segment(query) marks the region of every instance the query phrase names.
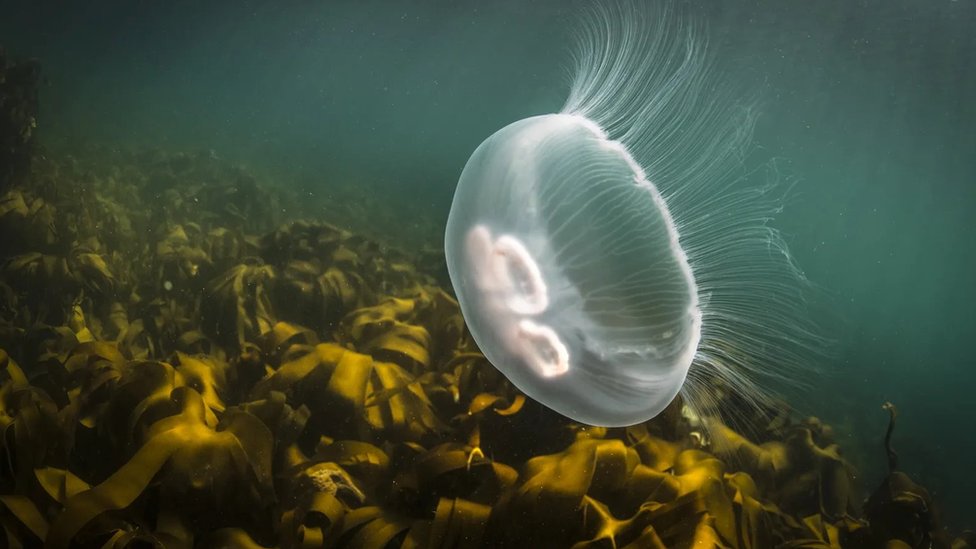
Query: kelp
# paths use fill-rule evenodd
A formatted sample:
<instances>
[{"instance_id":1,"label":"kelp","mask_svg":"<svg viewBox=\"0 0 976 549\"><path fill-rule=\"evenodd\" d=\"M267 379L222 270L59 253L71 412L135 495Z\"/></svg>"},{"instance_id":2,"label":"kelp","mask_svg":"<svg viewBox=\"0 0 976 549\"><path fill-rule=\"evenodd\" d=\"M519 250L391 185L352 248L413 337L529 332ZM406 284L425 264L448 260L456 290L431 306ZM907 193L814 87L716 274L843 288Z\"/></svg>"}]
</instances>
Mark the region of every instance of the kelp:
<instances>
[{"instance_id":1,"label":"kelp","mask_svg":"<svg viewBox=\"0 0 976 549\"><path fill-rule=\"evenodd\" d=\"M58 242L58 235L55 231L54 224L57 212L48 201L27 190L14 188L9 190L0 197L0 230L5 237L6 254L14 255L38 251L50 252Z\"/></svg>"},{"instance_id":2,"label":"kelp","mask_svg":"<svg viewBox=\"0 0 976 549\"><path fill-rule=\"evenodd\" d=\"M205 319L204 331L224 346L236 351L242 347L246 341L253 341L269 330L273 324L274 315L271 305L269 293L269 286L276 276L275 270L256 257L229 269L208 283L205 297L201 312Z\"/></svg>"},{"instance_id":3,"label":"kelp","mask_svg":"<svg viewBox=\"0 0 976 549\"><path fill-rule=\"evenodd\" d=\"M435 434L445 428L435 414L422 386L405 370L397 364L375 360L369 355L355 352L335 344L325 343L292 350L291 359L283 363L270 375L256 385L250 398L265 398L270 391L279 391L289 395L294 402L309 408L315 417L325 418L337 413L344 421L334 426L321 425L327 434L339 436L355 435L370 440L379 435L401 440L419 441Z\"/></svg>"},{"instance_id":4,"label":"kelp","mask_svg":"<svg viewBox=\"0 0 976 549\"><path fill-rule=\"evenodd\" d=\"M273 193L240 168L228 166L214 155L95 150L75 158L40 158L33 167L33 186L9 188L0 201L0 225L17 236L0 269L0 518L5 546L96 547L630 547L814 548L949 545L933 514L933 497L896 467L863 508L849 466L827 424L781 411L755 418L748 437L726 423L720 408L735 406L735 394L723 388L722 405L698 417L678 399L657 419L622 430L575 425L524 396L491 366L472 341L455 300L437 280L442 258L401 253L373 239L321 221L281 220L281 209L301 211L285 191ZM959 548L973 545L971 533L952 541ZM81 193L65 191L68 182L84 182Z\"/></svg>"},{"instance_id":5,"label":"kelp","mask_svg":"<svg viewBox=\"0 0 976 549\"><path fill-rule=\"evenodd\" d=\"M854 510L852 471L841 455L836 444L822 446L817 443L810 428L803 425L796 425L789 429L784 439L757 445L719 422L714 422L708 427L711 438L711 450L718 456L738 465L753 477L764 493L773 494L781 506L788 512L801 516L819 513L830 519L835 519L846 515Z\"/></svg>"},{"instance_id":6,"label":"kelp","mask_svg":"<svg viewBox=\"0 0 976 549\"><path fill-rule=\"evenodd\" d=\"M179 413L156 421L146 433L146 440L133 457L103 482L68 499L64 509L52 526L45 544L49 547L65 547L87 525L105 512L127 508L147 489L155 477L160 483L158 519L175 538L187 537L187 522L201 522L211 527L227 519L228 511L238 512L246 510L252 515L261 511L271 490L270 450L273 443L270 432L258 419L246 412L236 410L226 414L215 426L200 395L186 386L171 391L170 400ZM248 519L247 513L237 520Z\"/></svg>"},{"instance_id":7,"label":"kelp","mask_svg":"<svg viewBox=\"0 0 976 549\"><path fill-rule=\"evenodd\" d=\"M871 533L874 543L901 544L910 547L949 547L951 542L942 527L938 512L928 491L916 483L905 473L899 469L898 457L893 448L892 441L897 415L897 409L893 404L887 402L881 407L889 413L889 422L884 441L889 470L888 474L881 484L865 503L865 516L872 526Z\"/></svg>"}]
</instances>

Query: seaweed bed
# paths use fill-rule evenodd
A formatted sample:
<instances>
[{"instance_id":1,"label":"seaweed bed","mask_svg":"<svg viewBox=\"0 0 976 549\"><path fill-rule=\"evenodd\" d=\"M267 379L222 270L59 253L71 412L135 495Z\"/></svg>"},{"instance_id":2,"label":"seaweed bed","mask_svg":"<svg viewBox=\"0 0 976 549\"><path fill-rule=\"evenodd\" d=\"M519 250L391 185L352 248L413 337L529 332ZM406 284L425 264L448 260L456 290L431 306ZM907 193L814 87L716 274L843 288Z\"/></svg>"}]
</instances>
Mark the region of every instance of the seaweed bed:
<instances>
[{"instance_id":1,"label":"seaweed bed","mask_svg":"<svg viewBox=\"0 0 976 549\"><path fill-rule=\"evenodd\" d=\"M0 542L3 546L92 547L787 547L972 547L976 537L971 531L953 539L941 528L929 494L899 470L890 442L894 407L887 439L890 474L863 505L829 426L785 412L756 414L747 438L716 417L697 418L682 412L680 400L654 421L621 430L575 425L527 400L488 364L467 335L457 304L437 281L438 260L389 250L373 240L324 223L281 218L299 202L208 154L92 150L78 157L51 158L32 145L37 109L37 64L8 62L0 52L0 223L4 242L0 280L0 457Z\"/></svg>"}]
</instances>

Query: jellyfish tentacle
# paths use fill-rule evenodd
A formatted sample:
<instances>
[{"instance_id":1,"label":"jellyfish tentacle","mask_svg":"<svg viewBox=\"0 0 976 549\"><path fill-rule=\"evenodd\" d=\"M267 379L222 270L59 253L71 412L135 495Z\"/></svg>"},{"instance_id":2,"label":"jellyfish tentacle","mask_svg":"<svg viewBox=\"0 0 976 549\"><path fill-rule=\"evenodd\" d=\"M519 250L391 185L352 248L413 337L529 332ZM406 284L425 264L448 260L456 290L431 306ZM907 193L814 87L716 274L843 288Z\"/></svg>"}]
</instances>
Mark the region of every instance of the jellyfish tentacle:
<instances>
[{"instance_id":1,"label":"jellyfish tentacle","mask_svg":"<svg viewBox=\"0 0 976 549\"><path fill-rule=\"evenodd\" d=\"M742 402L762 407L768 399L762 380L796 383L808 366L807 358L825 342L803 313L811 287L791 257L785 239L770 223L782 210L788 188L771 163L769 180L754 183L761 172L744 168L756 118L754 106L731 101L732 92L717 83L714 59L706 51L700 28L673 14L674 5L620 0L593 3L586 12L575 42L573 76L567 101L560 113L524 118L501 129L478 146L463 169L448 220L444 243L449 273L472 336L490 362L530 397L577 421L604 426L630 425L657 416L681 391L700 416L717 408L711 385L723 385L740 394Z\"/></svg>"}]
</instances>

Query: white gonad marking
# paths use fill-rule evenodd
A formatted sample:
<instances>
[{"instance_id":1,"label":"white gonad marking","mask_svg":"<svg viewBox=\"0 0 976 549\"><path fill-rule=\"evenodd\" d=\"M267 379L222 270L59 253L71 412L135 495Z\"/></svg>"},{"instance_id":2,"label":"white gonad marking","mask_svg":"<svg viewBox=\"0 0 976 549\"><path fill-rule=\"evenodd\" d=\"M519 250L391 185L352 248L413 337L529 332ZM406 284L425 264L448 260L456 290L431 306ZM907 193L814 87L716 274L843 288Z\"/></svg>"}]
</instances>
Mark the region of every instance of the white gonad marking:
<instances>
[{"instance_id":1,"label":"white gonad marking","mask_svg":"<svg viewBox=\"0 0 976 549\"><path fill-rule=\"evenodd\" d=\"M563 375L568 372L570 367L568 350L552 327L536 323L530 320L521 320L518 324L518 335L519 349L523 357L529 365L544 377L550 378Z\"/></svg>"},{"instance_id":2,"label":"white gonad marking","mask_svg":"<svg viewBox=\"0 0 976 549\"><path fill-rule=\"evenodd\" d=\"M495 241L492 255L495 274L502 288L508 292L506 303L513 313L524 315L533 315L541 313L548 308L548 289L540 269L529 252L519 239L509 235L502 235Z\"/></svg>"}]
</instances>

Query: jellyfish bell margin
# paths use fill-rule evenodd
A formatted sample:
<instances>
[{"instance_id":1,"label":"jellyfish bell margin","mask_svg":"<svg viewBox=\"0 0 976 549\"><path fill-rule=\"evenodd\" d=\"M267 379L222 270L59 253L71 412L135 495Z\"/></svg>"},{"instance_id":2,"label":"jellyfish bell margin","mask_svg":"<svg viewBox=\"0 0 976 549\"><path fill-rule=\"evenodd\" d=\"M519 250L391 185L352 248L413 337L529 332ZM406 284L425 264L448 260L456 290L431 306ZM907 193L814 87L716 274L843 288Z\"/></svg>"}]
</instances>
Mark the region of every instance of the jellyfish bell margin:
<instances>
[{"instance_id":1,"label":"jellyfish bell margin","mask_svg":"<svg viewBox=\"0 0 976 549\"><path fill-rule=\"evenodd\" d=\"M575 70L569 97L561 112L518 120L493 134L476 149L463 170L448 219L444 243L449 273L471 335L491 363L530 397L575 421L595 425L622 427L657 416L680 392L700 416L716 408L715 386L736 393L745 404L763 406L769 397L768 380L796 382L808 374L810 351L822 343L813 324L802 314L809 285L793 263L782 237L767 223L782 209L783 193L773 180L754 184L741 160L750 142L755 115L719 90L696 30L666 7L627 1L589 6L580 23L574 54Z\"/></svg>"}]
</instances>

